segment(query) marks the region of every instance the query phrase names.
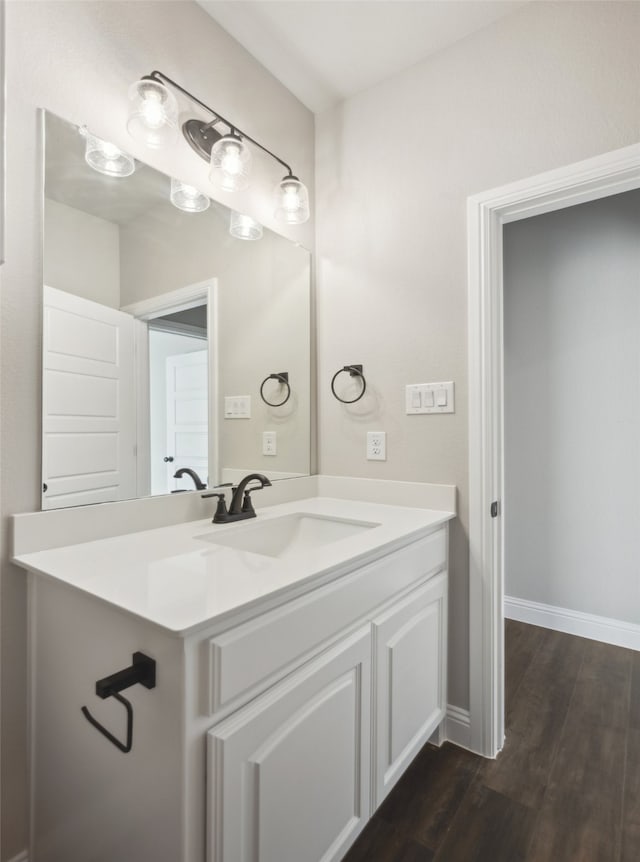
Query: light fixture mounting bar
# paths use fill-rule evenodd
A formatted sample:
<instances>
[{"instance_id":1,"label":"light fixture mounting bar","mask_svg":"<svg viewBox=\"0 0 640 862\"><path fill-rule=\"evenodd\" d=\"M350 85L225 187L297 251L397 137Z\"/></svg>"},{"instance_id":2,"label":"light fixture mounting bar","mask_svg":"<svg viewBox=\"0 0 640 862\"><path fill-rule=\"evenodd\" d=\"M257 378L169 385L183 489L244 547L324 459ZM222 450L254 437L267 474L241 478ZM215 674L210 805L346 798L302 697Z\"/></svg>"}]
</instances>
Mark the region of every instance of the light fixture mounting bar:
<instances>
[{"instance_id":1,"label":"light fixture mounting bar","mask_svg":"<svg viewBox=\"0 0 640 862\"><path fill-rule=\"evenodd\" d=\"M222 136L211 127L217 122L222 122L233 132L235 132L270 156L287 170L289 177L293 177L293 172L290 166L278 156L217 112L212 109L177 83L160 71L155 70L142 79L154 80L162 84L168 84L212 115L215 119L207 123L193 119L186 122L183 127L183 133L192 147L203 159L208 160L212 145Z\"/></svg>"}]
</instances>

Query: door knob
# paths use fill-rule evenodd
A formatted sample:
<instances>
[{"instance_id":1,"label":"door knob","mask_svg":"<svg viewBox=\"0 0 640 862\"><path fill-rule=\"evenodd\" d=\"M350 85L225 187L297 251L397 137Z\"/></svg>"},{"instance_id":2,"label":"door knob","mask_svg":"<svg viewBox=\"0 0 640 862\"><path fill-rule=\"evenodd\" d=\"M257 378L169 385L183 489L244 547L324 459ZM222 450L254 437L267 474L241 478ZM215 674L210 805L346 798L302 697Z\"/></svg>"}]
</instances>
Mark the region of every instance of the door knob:
<instances>
[{"instance_id":1,"label":"door knob","mask_svg":"<svg viewBox=\"0 0 640 862\"><path fill-rule=\"evenodd\" d=\"M164 460L165 463L173 462L174 461L174 457L172 456L165 456L163 460Z\"/></svg>"}]
</instances>

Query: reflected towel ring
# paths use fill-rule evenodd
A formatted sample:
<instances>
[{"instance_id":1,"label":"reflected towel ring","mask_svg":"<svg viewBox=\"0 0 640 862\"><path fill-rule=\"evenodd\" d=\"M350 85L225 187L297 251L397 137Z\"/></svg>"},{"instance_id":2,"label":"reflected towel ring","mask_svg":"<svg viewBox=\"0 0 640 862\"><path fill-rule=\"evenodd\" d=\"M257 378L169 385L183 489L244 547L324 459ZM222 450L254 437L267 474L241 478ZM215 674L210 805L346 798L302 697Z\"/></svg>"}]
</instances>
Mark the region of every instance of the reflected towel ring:
<instances>
[{"instance_id":1,"label":"reflected towel ring","mask_svg":"<svg viewBox=\"0 0 640 862\"><path fill-rule=\"evenodd\" d=\"M345 404L351 404L356 402L362 398L366 390L366 380L363 374L363 366L360 364L354 364L345 366L337 371L334 375L331 381L331 389L332 393L337 400ZM336 393L334 384L339 374L344 372L348 372L351 377L360 377L362 384L362 390L356 398L349 400L342 399Z\"/></svg>"},{"instance_id":2,"label":"reflected towel ring","mask_svg":"<svg viewBox=\"0 0 640 862\"><path fill-rule=\"evenodd\" d=\"M275 407L283 406L289 399L291 395L291 388L289 382L289 376L288 372L283 372L279 373L274 373L267 376L263 381L260 387L260 395L262 399L268 406ZM266 383L272 379L276 380L285 385L287 389L286 397L281 402L275 403L268 401L263 392L263 389Z\"/></svg>"}]
</instances>

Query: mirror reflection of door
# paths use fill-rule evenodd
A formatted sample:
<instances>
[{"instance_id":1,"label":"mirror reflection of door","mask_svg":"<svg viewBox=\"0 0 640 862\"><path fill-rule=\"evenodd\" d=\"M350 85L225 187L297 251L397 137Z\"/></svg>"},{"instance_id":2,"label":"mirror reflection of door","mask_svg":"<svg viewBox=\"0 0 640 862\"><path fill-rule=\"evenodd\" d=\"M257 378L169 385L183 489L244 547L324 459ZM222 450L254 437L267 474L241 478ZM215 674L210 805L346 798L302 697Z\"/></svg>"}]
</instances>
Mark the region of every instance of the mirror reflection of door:
<instances>
[{"instance_id":1,"label":"mirror reflection of door","mask_svg":"<svg viewBox=\"0 0 640 862\"><path fill-rule=\"evenodd\" d=\"M64 506L130 499L136 492L133 320L129 314L45 285L44 292L43 344L43 510Z\"/></svg>"},{"instance_id":2,"label":"mirror reflection of door","mask_svg":"<svg viewBox=\"0 0 640 862\"><path fill-rule=\"evenodd\" d=\"M194 471L202 483L206 485L208 474L208 406L206 304L177 313L149 320L149 375L151 494L159 494L182 490L193 490L195 486L192 476L187 475L177 479L173 475L179 468L188 468Z\"/></svg>"}]
</instances>

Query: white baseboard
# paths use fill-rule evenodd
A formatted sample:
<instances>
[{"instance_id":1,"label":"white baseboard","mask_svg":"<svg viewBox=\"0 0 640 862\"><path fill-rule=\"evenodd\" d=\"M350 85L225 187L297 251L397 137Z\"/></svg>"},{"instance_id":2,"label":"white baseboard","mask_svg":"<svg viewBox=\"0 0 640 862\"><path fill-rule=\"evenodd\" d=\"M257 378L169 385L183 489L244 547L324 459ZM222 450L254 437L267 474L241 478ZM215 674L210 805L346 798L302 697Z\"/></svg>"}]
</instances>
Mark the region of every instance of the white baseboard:
<instances>
[{"instance_id":1,"label":"white baseboard","mask_svg":"<svg viewBox=\"0 0 640 862\"><path fill-rule=\"evenodd\" d=\"M445 738L452 743L464 748L469 749L471 740L470 725L470 711L448 704L445 722Z\"/></svg>"},{"instance_id":2,"label":"white baseboard","mask_svg":"<svg viewBox=\"0 0 640 862\"><path fill-rule=\"evenodd\" d=\"M543 604L513 597L504 597L504 614L507 618L598 641L634 650L640 651L640 625L563 608Z\"/></svg>"},{"instance_id":3,"label":"white baseboard","mask_svg":"<svg viewBox=\"0 0 640 862\"><path fill-rule=\"evenodd\" d=\"M7 862L29 862L28 857L28 852L25 850Z\"/></svg>"}]
</instances>

